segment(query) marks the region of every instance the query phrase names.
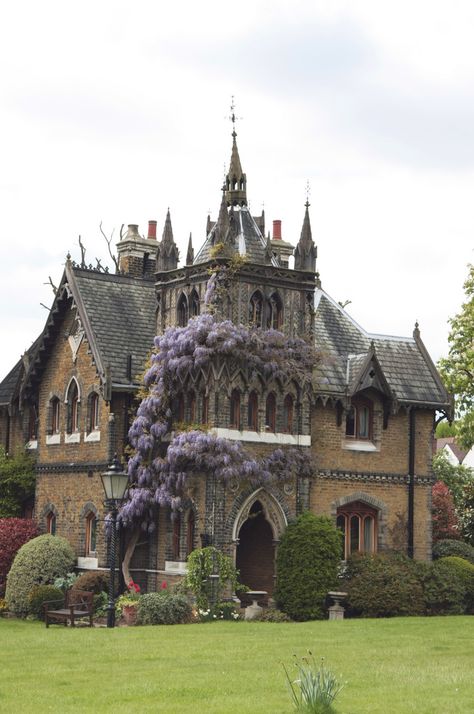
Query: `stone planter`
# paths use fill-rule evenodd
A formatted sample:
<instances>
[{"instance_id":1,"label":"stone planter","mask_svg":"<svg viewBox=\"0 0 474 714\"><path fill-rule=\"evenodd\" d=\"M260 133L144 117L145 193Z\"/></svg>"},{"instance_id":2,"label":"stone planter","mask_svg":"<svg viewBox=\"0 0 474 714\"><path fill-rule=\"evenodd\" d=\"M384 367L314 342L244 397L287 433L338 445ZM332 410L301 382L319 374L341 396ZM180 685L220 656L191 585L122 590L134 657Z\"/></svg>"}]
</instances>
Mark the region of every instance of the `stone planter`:
<instances>
[{"instance_id":1,"label":"stone planter","mask_svg":"<svg viewBox=\"0 0 474 714\"><path fill-rule=\"evenodd\" d=\"M131 626L136 624L137 612L137 604L124 605L122 608L122 615L126 625Z\"/></svg>"}]
</instances>

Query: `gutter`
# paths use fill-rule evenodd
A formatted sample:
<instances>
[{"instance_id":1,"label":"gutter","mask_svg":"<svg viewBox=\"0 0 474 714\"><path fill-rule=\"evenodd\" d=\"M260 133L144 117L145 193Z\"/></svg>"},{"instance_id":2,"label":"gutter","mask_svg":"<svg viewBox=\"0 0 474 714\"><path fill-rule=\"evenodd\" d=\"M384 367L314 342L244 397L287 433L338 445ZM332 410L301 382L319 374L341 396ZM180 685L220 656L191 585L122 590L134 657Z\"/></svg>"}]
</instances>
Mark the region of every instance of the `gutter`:
<instances>
[{"instance_id":1,"label":"gutter","mask_svg":"<svg viewBox=\"0 0 474 714\"><path fill-rule=\"evenodd\" d=\"M409 413L409 426L408 463L408 508L407 539L407 554L409 558L413 559L414 555L414 497L415 475L415 451L416 429L416 411L412 408Z\"/></svg>"}]
</instances>

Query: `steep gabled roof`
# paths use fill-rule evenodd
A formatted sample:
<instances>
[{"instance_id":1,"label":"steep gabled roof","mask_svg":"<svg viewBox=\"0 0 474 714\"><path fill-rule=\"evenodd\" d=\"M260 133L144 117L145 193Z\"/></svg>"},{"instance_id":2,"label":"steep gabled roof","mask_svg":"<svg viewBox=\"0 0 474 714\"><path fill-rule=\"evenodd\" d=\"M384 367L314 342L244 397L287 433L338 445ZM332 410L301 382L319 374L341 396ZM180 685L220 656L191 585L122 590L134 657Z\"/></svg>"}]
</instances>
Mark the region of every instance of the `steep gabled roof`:
<instances>
[{"instance_id":1,"label":"steep gabled roof","mask_svg":"<svg viewBox=\"0 0 474 714\"><path fill-rule=\"evenodd\" d=\"M64 309L64 305L71 297L77 309L77 315L89 344L101 380L104 384L110 372L111 385L132 387L135 376L143 370L148 356L153 346L153 339L156 332L155 315L156 303L153 279L117 275L75 267L68 261L47 322L39 341L36 359L32 361L28 374L29 382L34 381L42 371L48 352L48 346L57 332ZM132 359L132 382L128 377L127 361L130 354Z\"/></svg>"},{"instance_id":2,"label":"steep gabled roof","mask_svg":"<svg viewBox=\"0 0 474 714\"><path fill-rule=\"evenodd\" d=\"M375 350L376 359L392 395L399 403L419 404L447 410L451 409L451 400L416 330L414 338L395 337L368 333L353 320L340 305L319 287L315 294L315 335L316 345L323 355L323 359L316 376L316 388L319 393L335 397L350 393L350 386L368 358L371 349Z\"/></svg>"},{"instance_id":3,"label":"steep gabled roof","mask_svg":"<svg viewBox=\"0 0 474 714\"><path fill-rule=\"evenodd\" d=\"M14 399L18 396L21 390L26 368L34 359L40 344L41 334L26 351L23 357L17 362L13 368L0 383L0 406L7 406L11 404Z\"/></svg>"}]
</instances>

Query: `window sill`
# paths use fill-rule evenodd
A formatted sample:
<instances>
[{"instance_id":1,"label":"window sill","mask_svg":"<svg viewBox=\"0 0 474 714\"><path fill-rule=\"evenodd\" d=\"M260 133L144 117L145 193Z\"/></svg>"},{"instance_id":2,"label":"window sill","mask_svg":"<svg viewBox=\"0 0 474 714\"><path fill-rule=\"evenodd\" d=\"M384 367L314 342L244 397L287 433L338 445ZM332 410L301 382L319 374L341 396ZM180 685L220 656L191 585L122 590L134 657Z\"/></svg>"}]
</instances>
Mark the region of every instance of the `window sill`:
<instances>
[{"instance_id":1,"label":"window sill","mask_svg":"<svg viewBox=\"0 0 474 714\"><path fill-rule=\"evenodd\" d=\"M245 441L255 443L263 443L300 446L311 446L311 435L304 435L292 434L281 432L274 433L269 431L261 432L228 428L216 428L212 431L218 436L233 440Z\"/></svg>"},{"instance_id":2,"label":"window sill","mask_svg":"<svg viewBox=\"0 0 474 714\"><path fill-rule=\"evenodd\" d=\"M80 441L80 433L78 432L74 432L72 433L66 433L65 436L65 442L66 444L79 443Z\"/></svg>"},{"instance_id":3,"label":"window sill","mask_svg":"<svg viewBox=\"0 0 474 714\"><path fill-rule=\"evenodd\" d=\"M47 445L51 445L60 444L61 442L61 434L59 433L55 433L57 434L46 435L46 443Z\"/></svg>"},{"instance_id":4,"label":"window sill","mask_svg":"<svg viewBox=\"0 0 474 714\"><path fill-rule=\"evenodd\" d=\"M86 556L88 557L77 557L77 567L81 569L88 570L96 570L98 567L98 557Z\"/></svg>"},{"instance_id":5,"label":"window sill","mask_svg":"<svg viewBox=\"0 0 474 714\"><path fill-rule=\"evenodd\" d=\"M26 445L26 449L29 450L33 450L38 448L38 443L37 439L33 439L29 441L28 441Z\"/></svg>"},{"instance_id":6,"label":"window sill","mask_svg":"<svg viewBox=\"0 0 474 714\"><path fill-rule=\"evenodd\" d=\"M363 452L376 452L377 448L375 444L370 441L356 440L346 440L343 445L343 449L347 450Z\"/></svg>"},{"instance_id":7,"label":"window sill","mask_svg":"<svg viewBox=\"0 0 474 714\"><path fill-rule=\"evenodd\" d=\"M187 563L182 561L165 561L165 572L171 574L187 574Z\"/></svg>"},{"instance_id":8,"label":"window sill","mask_svg":"<svg viewBox=\"0 0 474 714\"><path fill-rule=\"evenodd\" d=\"M94 430L89 433L85 433L84 436L84 441L87 442L99 442L100 440L100 430Z\"/></svg>"}]
</instances>

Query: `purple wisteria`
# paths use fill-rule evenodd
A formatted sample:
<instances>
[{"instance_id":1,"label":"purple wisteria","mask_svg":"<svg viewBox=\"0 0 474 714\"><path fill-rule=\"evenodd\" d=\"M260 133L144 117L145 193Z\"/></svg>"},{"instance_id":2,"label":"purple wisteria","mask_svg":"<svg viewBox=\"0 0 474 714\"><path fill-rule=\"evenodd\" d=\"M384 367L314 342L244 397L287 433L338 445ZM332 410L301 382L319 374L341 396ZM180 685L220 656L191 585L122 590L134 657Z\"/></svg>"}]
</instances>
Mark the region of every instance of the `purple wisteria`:
<instances>
[{"instance_id":1,"label":"purple wisteria","mask_svg":"<svg viewBox=\"0 0 474 714\"><path fill-rule=\"evenodd\" d=\"M131 482L128 501L121 510L119 520L125 526L141 523L142 527L153 531L157 511L160 506L169 506L175 511L180 507L183 494L190 478L211 472L219 480L239 479L255 486L273 480L282 480L296 474L309 475L311 471L310 459L305 450L295 449L277 449L261 461L246 453L240 442L226 439L198 429L170 433L171 403L183 388L183 380L218 361L229 360L244 367L249 377L258 374L268 381L277 378L285 382L290 376L303 375L309 380L315 360L314 350L302 339L288 339L281 333L275 330L248 329L228 321L217 321L211 314L204 314L190 320L186 327L168 328L163 335L155 338L155 350L151 358L151 365L143 378L147 393L141 403L129 432L129 439L134 452L127 465Z\"/></svg>"}]
</instances>

